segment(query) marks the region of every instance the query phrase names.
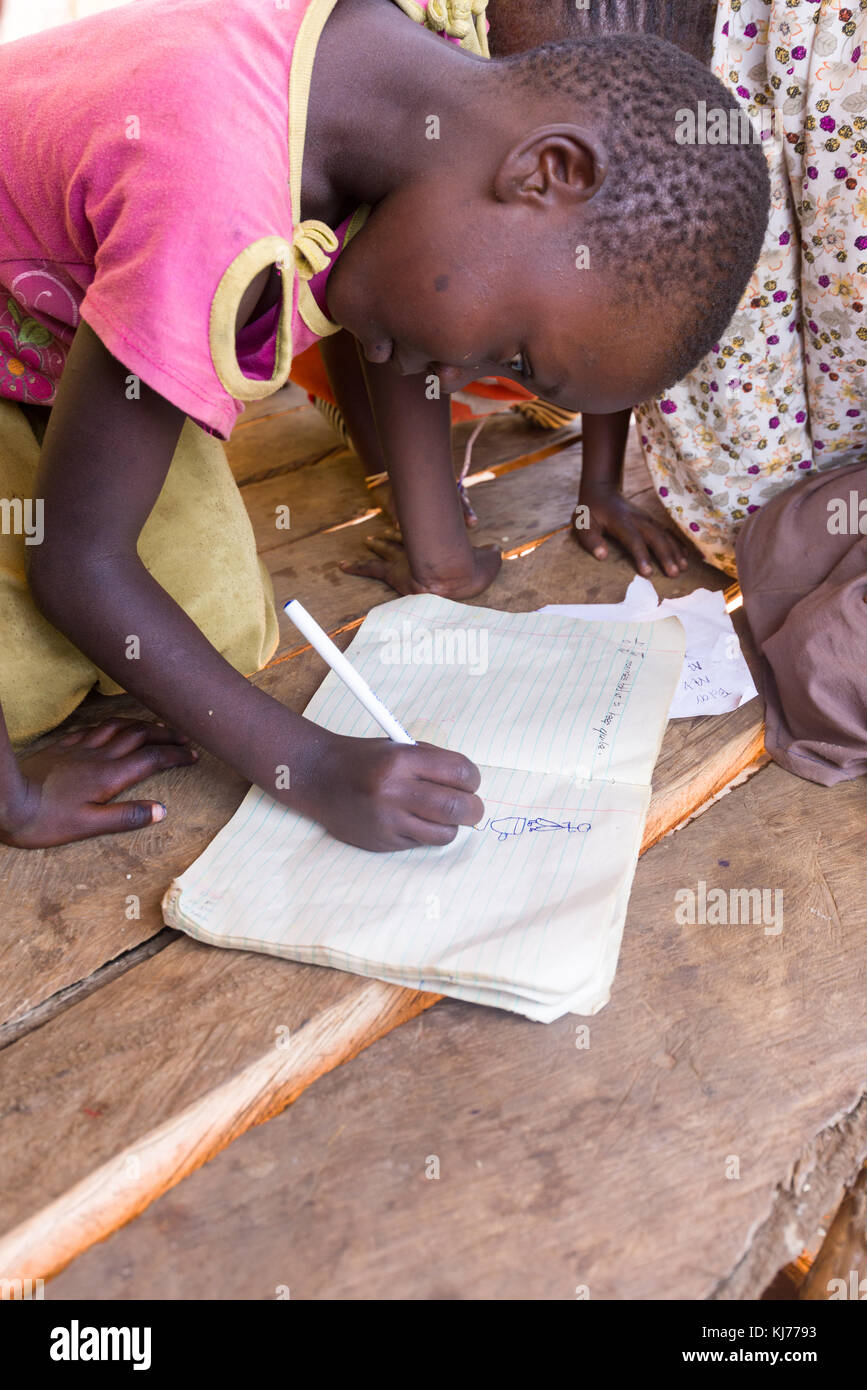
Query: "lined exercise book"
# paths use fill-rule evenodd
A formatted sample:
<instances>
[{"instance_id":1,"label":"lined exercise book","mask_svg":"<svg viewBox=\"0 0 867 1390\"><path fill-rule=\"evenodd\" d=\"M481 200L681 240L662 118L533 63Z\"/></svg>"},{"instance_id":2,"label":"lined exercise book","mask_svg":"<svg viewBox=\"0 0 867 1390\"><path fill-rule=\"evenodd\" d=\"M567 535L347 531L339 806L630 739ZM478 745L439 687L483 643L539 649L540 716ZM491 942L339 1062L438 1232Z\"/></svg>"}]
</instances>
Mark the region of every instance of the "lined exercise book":
<instances>
[{"instance_id":1,"label":"lined exercise book","mask_svg":"<svg viewBox=\"0 0 867 1390\"><path fill-rule=\"evenodd\" d=\"M256 950L515 1011L548 1022L567 1012L594 1013L608 1001L650 794L651 778L684 655L683 626L673 617L654 623L590 623L538 613L511 614L419 594L389 602L368 614L346 655L412 737L461 751L480 767L484 818L449 845L378 855L343 844L257 787L198 860L171 885L163 904L165 922L213 945ZM375 722L331 671L304 714L338 734L381 737Z\"/></svg>"}]
</instances>

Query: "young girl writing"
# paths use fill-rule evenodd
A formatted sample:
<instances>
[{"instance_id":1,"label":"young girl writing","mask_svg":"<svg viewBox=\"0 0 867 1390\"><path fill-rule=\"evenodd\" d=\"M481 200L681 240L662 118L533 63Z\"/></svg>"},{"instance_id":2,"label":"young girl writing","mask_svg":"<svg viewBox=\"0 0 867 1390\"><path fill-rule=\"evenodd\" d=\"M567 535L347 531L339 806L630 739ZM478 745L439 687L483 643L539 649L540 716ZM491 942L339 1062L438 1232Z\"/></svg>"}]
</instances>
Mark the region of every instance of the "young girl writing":
<instances>
[{"instance_id":1,"label":"young girl writing","mask_svg":"<svg viewBox=\"0 0 867 1390\"><path fill-rule=\"evenodd\" d=\"M610 413L658 392L697 362L728 321L759 248L767 208L761 151L732 147L685 150L671 139L676 108L702 100L735 104L700 64L662 43L588 40L492 63L439 39L384 0L144 0L0 51L2 274L17 362L0 426L0 467L18 469L14 495L45 508L41 544L11 533L0 597L9 642L0 678L10 738L19 742L62 720L93 682L130 691L173 726L339 838L376 851L447 842L482 815L476 768L455 751L338 737L302 719L243 679L272 654L277 634L271 597L220 447L244 403L279 388L300 348L345 327L360 345L374 417L394 487L406 549L391 565L392 577L461 599L490 583L500 556L470 547L450 471L448 393L480 375L504 374L568 409ZM6 783L0 795L7 842L52 843L76 833L74 797L46 824L21 819L20 808L50 801L50 778L37 779L37 795L24 803ZM34 480L29 427L11 400L52 403Z\"/></svg>"}]
</instances>

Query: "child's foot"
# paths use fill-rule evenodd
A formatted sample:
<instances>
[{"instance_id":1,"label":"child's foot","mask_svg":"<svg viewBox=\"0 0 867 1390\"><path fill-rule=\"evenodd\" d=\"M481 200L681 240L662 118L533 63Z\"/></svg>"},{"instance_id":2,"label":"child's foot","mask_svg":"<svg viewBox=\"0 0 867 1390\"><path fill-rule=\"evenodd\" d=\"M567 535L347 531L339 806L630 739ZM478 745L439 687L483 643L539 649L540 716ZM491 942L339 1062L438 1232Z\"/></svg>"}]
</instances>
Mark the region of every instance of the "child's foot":
<instances>
[{"instance_id":1,"label":"child's foot","mask_svg":"<svg viewBox=\"0 0 867 1390\"><path fill-rule=\"evenodd\" d=\"M112 799L158 771L195 762L199 755L187 746L186 737L165 726L117 718L90 728L70 733L41 750L19 760L20 781L0 816L0 842L14 847L34 848L58 845L105 834L141 828L163 819L167 810L161 802L147 800L112 803Z\"/></svg>"},{"instance_id":2,"label":"child's foot","mask_svg":"<svg viewBox=\"0 0 867 1390\"><path fill-rule=\"evenodd\" d=\"M402 595L432 593L458 601L476 596L490 586L498 574L502 561L501 553L496 546L473 547L471 554L472 570L460 575L443 576L422 584L414 577L399 533L392 531L381 537L366 537L366 543L374 558L358 561L345 561L340 563L340 569L346 573L382 581Z\"/></svg>"}]
</instances>

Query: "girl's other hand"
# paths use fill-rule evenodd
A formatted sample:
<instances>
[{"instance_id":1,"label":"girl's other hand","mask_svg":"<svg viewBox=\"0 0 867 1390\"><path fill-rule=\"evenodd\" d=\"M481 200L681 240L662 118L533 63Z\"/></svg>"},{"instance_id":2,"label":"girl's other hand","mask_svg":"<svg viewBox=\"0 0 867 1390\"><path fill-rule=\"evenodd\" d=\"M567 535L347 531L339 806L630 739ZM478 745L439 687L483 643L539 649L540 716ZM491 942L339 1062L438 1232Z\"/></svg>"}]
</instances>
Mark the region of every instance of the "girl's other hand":
<instances>
[{"instance_id":1,"label":"girl's other hand","mask_svg":"<svg viewBox=\"0 0 867 1390\"><path fill-rule=\"evenodd\" d=\"M347 573L378 580L387 584L399 594L431 593L454 600L462 600L476 596L490 586L500 569L502 558L496 545L472 548L472 571L459 575L432 576L424 582L413 576L407 554L396 532L391 531L381 538L368 537L366 543L375 558L369 560L341 563L340 568Z\"/></svg>"},{"instance_id":2,"label":"girl's other hand","mask_svg":"<svg viewBox=\"0 0 867 1390\"><path fill-rule=\"evenodd\" d=\"M138 829L164 819L167 809L159 802L147 800L109 803L136 783L167 768L192 764L199 758L184 736L163 725L117 718L69 734L41 750L18 760L21 781L10 794L9 804L0 811L0 843L24 849L55 846L101 835Z\"/></svg>"},{"instance_id":3,"label":"girl's other hand","mask_svg":"<svg viewBox=\"0 0 867 1390\"><path fill-rule=\"evenodd\" d=\"M627 500L617 489L612 488L583 489L572 519L573 531L580 545L597 559L606 559L610 550L604 540L605 534L614 538L632 558L639 574L649 577L653 573L652 555L666 575L673 578L684 572L688 564L686 547L673 532ZM581 507L589 508L590 526L579 525L583 518Z\"/></svg>"}]
</instances>

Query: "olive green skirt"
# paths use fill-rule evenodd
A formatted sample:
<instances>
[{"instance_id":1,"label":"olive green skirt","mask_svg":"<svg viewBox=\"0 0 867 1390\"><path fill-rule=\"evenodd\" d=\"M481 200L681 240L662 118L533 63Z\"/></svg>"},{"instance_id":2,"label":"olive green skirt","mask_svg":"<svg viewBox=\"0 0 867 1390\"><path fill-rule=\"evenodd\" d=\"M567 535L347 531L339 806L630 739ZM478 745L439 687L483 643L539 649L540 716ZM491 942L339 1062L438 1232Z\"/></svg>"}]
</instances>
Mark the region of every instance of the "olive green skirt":
<instances>
[{"instance_id":1,"label":"olive green skirt","mask_svg":"<svg viewBox=\"0 0 867 1390\"><path fill-rule=\"evenodd\" d=\"M250 675L267 663L278 645L278 629L270 577L257 555L252 527L221 443L187 419L161 493L139 539L138 553L150 573L195 623L212 644L238 671ZM0 400L0 698L12 743L21 744L60 724L95 686L102 694L120 694L123 690L54 628L37 609L26 582L28 544L24 526L39 519L33 493L40 449L24 411L10 401Z\"/></svg>"}]
</instances>

